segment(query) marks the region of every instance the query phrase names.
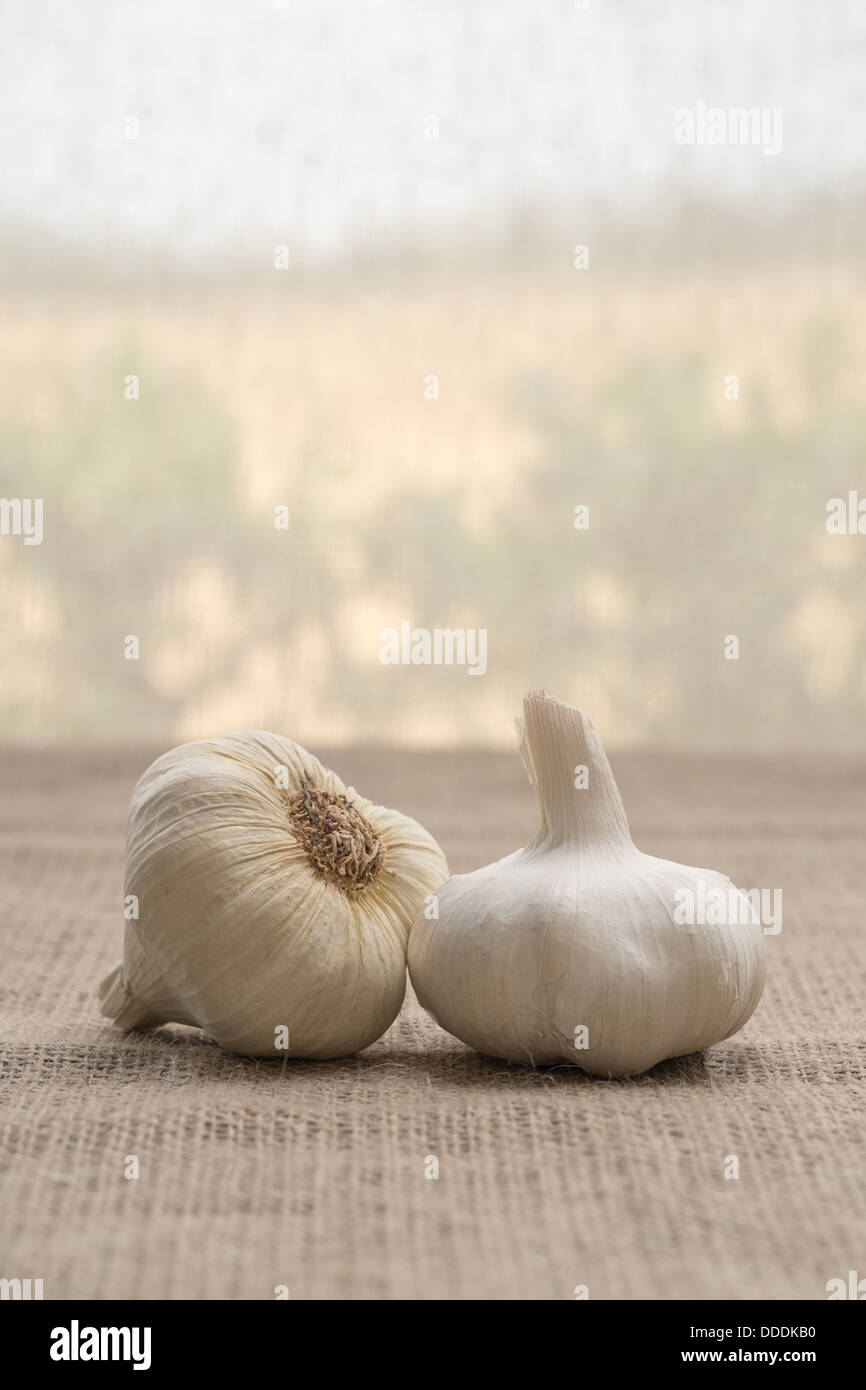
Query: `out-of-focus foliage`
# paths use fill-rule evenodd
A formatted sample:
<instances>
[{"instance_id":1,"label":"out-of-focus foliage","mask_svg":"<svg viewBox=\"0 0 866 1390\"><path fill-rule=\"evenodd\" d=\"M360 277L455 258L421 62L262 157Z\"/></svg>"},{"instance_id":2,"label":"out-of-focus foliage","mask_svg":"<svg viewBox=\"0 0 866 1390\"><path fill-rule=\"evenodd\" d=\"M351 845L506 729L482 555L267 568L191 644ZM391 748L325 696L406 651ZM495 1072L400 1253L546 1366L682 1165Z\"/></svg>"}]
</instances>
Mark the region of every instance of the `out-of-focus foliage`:
<instances>
[{"instance_id":1,"label":"out-of-focus foliage","mask_svg":"<svg viewBox=\"0 0 866 1390\"><path fill-rule=\"evenodd\" d=\"M7 738L177 739L266 724L308 741L509 742L524 688L541 685L588 708L609 738L707 746L797 746L806 735L832 745L858 740L866 682L863 595L866 537L827 535L825 502L859 486L864 495L866 324L857 277L789 267L756 275L652 275L456 273L433 284L385 277L184 297L165 293L132 310L95 290L62 299L10 300L0 319L0 496L43 496L45 535L41 547L0 536L0 709ZM381 665L379 632L407 620L420 627L486 627L489 671ZM589 506L589 530L574 530L575 505ZM140 400L124 399L127 374L140 377ZM126 635L139 637L140 660L124 659ZM726 636L739 637L740 660L724 659ZM276 506L289 506L289 530L274 528ZM439 399L425 398L427 376L439 376ZM738 375L739 398L724 397L728 374Z\"/></svg>"}]
</instances>

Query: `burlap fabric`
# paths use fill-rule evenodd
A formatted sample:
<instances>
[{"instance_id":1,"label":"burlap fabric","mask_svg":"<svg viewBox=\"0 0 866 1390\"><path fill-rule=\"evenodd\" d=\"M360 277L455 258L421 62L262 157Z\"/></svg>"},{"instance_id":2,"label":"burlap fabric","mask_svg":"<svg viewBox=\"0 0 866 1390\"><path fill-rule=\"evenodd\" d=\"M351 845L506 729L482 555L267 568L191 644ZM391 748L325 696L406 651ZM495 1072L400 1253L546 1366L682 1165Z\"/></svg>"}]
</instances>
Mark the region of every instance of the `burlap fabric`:
<instances>
[{"instance_id":1,"label":"burlap fabric","mask_svg":"<svg viewBox=\"0 0 866 1390\"><path fill-rule=\"evenodd\" d=\"M759 1011L743 1033L702 1055L671 1063L634 1082L599 1082L566 1067L537 1073L482 1059L440 1031L410 999L390 1034L357 1058L329 1064L253 1062L226 1055L196 1031L180 1028L124 1037L99 1017L96 984L120 953L124 811L133 782L154 751L35 753L16 749L4 756L2 775L2 1113L0 1117L0 1276L43 1278L45 1298L273 1298L276 1285L287 1285L293 1299L570 1299L582 1284L593 1298L824 1298L827 1279L866 1272L863 989L866 778L857 766L627 755L612 758L637 843L647 851L727 872L741 885L784 889L784 930L769 940L769 983ZM414 814L439 837L456 872L516 849L535 828L534 798L516 756L316 750L363 793ZM141 1177L127 1181L123 1161L137 1155ZM729 1155L739 1160L739 1179L724 1180ZM428 1155L438 1158L439 1179L424 1177Z\"/></svg>"}]
</instances>

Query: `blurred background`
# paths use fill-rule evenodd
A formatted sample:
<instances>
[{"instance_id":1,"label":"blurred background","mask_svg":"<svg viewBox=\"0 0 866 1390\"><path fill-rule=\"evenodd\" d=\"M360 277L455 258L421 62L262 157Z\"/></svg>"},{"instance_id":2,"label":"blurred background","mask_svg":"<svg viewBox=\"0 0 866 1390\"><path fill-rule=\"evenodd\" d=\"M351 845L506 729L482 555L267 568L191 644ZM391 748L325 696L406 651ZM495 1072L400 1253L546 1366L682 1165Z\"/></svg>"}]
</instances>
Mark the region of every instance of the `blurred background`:
<instances>
[{"instance_id":1,"label":"blurred background","mask_svg":"<svg viewBox=\"0 0 866 1390\"><path fill-rule=\"evenodd\" d=\"M866 679L864 536L827 534L827 500L866 490L866 321L862 248L866 196L866 10L855 4L601 0L293 1L46 3L5 8L0 90L0 496L44 499L43 543L0 535L0 717L7 742L175 742L245 727L271 727L308 744L509 745L524 689L540 686L587 709L608 742L713 750L860 746ZM487 671L380 663L381 631L411 626L487 629ZM674 111L700 106L781 111L781 146L677 144Z\"/></svg>"}]
</instances>

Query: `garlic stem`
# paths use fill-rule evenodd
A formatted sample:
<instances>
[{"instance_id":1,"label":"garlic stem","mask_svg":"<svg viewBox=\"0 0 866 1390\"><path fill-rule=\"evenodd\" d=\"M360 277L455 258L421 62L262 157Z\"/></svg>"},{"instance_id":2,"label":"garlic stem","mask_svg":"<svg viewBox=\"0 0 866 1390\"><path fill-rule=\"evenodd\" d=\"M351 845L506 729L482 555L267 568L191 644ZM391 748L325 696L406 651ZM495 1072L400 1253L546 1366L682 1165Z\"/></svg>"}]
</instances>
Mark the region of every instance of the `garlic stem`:
<instances>
[{"instance_id":1,"label":"garlic stem","mask_svg":"<svg viewBox=\"0 0 866 1390\"><path fill-rule=\"evenodd\" d=\"M625 811L605 751L591 719L580 711L539 691L532 691L525 696L521 736L521 752L530 777L536 787L542 814L542 828L529 849L586 844L603 845L611 850L634 850ZM575 786L576 768L587 768L587 786Z\"/></svg>"}]
</instances>

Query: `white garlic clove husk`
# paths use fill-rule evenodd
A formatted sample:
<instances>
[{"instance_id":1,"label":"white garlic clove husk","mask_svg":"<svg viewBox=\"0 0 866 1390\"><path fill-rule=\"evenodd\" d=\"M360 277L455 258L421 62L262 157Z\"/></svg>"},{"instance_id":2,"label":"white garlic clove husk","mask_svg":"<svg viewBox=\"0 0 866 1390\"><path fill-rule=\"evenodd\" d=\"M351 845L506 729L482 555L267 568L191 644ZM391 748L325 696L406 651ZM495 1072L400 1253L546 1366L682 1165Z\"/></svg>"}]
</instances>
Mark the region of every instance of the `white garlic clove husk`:
<instances>
[{"instance_id":1,"label":"white garlic clove husk","mask_svg":"<svg viewBox=\"0 0 866 1390\"><path fill-rule=\"evenodd\" d=\"M542 823L537 837L526 848L473 873L452 877L438 892L438 918L419 913L411 930L408 955L410 977L419 1000L444 1029L485 1055L536 1065L567 1061L601 1077L625 1077L642 1073L664 1059L696 1052L733 1034L745 1024L761 997L766 969L763 930L747 898L724 875L643 855L632 842L623 805L599 736L587 715L538 691L524 701L524 719L518 722L522 756L539 798ZM730 907L720 925L677 921L684 890L699 902L721 888ZM575 787L575 770L588 769L587 786Z\"/></svg>"},{"instance_id":2,"label":"white garlic clove husk","mask_svg":"<svg viewBox=\"0 0 866 1390\"><path fill-rule=\"evenodd\" d=\"M200 1026L225 1048L243 1055L324 1059L350 1055L379 1038L398 1014L405 994L407 937L414 914L448 875L445 857L433 838L413 819L365 800L295 742L268 732L241 732L225 737L183 745L158 758L141 777L131 799L127 835L124 958L100 985L101 1011L126 1030L174 1022Z\"/></svg>"}]
</instances>

